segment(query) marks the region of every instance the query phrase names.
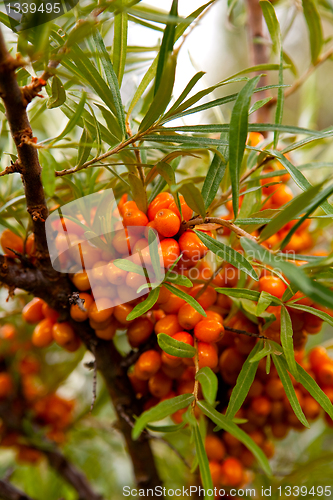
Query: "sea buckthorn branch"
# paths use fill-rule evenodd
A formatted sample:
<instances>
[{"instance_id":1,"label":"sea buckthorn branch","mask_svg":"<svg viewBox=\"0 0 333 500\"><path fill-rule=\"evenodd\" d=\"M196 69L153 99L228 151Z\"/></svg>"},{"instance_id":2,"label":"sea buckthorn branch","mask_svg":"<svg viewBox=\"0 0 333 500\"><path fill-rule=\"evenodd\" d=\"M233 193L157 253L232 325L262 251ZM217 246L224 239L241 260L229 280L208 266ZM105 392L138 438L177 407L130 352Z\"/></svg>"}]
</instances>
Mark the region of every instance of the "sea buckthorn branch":
<instances>
[{"instance_id":1,"label":"sea buckthorn branch","mask_svg":"<svg viewBox=\"0 0 333 500\"><path fill-rule=\"evenodd\" d=\"M127 375L127 368L122 366L123 358L115 348L112 342L107 342L96 337L89 324L76 322L69 317L70 324L89 350L94 354L98 371L102 374L118 418L118 428L124 436L129 454L131 458L137 485L143 489L153 488L161 484L156 467L148 438L143 436L141 440L133 441L131 437L131 427L125 414L132 418L134 414L140 415L141 411ZM63 315L68 316L69 304L69 298L72 294L71 284L66 274L58 274L58 281L49 280L41 270L36 268L25 268L22 264L11 259L9 266L8 261L4 256L0 256L0 282L7 286L12 291L16 288L22 289L38 297L46 299L49 305ZM54 464L62 463L58 456L49 455Z\"/></svg>"},{"instance_id":2,"label":"sea buckthorn branch","mask_svg":"<svg viewBox=\"0 0 333 500\"><path fill-rule=\"evenodd\" d=\"M4 480L0 480L0 498L3 500L34 500L34 499L26 494L25 493L14 486L9 482Z\"/></svg>"},{"instance_id":3,"label":"sea buckthorn branch","mask_svg":"<svg viewBox=\"0 0 333 500\"><path fill-rule=\"evenodd\" d=\"M4 103L6 111L6 115L13 139L17 148L18 160L15 165L15 169L22 174L27 206L27 210L31 217L36 246L36 254L39 261L44 265L50 264L45 229L45 221L48 215L48 211L45 199L43 186L41 180L41 167L39 163L37 149L32 145L34 140L32 130L28 118L26 110L26 102L15 77L15 70L21 63L10 55L7 49L1 29L0 32L0 95Z\"/></svg>"},{"instance_id":4,"label":"sea buckthorn branch","mask_svg":"<svg viewBox=\"0 0 333 500\"><path fill-rule=\"evenodd\" d=\"M210 223L219 225L223 226L227 228L233 232L239 237L245 237L250 239L256 242L256 237L253 236L233 223L218 217L207 217L205 218L197 217L186 222L181 225L180 232L181 233L188 229L193 229L195 226Z\"/></svg>"}]
</instances>

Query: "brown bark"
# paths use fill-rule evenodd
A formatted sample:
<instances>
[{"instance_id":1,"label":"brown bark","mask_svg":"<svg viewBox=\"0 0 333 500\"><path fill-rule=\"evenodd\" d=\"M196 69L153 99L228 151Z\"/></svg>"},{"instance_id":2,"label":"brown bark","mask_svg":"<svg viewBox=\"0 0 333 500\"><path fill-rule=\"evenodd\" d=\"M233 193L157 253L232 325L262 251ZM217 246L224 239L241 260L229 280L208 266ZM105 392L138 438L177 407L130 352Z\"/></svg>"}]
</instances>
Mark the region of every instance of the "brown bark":
<instances>
[{"instance_id":1,"label":"brown bark","mask_svg":"<svg viewBox=\"0 0 333 500\"><path fill-rule=\"evenodd\" d=\"M0 499L3 500L33 500L33 499L7 481L1 480L0 481Z\"/></svg>"}]
</instances>

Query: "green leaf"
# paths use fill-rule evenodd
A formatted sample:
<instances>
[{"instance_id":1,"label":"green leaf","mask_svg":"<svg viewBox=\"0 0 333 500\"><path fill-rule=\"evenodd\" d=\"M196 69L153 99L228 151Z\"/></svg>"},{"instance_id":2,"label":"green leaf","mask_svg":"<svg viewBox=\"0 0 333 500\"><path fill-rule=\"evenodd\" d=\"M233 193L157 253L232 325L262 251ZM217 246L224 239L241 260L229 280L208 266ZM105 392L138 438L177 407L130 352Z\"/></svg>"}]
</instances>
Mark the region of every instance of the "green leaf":
<instances>
[{"instance_id":1,"label":"green leaf","mask_svg":"<svg viewBox=\"0 0 333 500\"><path fill-rule=\"evenodd\" d=\"M333 319L329 314L325 312L310 306L303 305L296 302L294 303L289 303L289 301L286 305L290 308L310 313L320 318L331 326L333 326Z\"/></svg>"},{"instance_id":2,"label":"green leaf","mask_svg":"<svg viewBox=\"0 0 333 500\"><path fill-rule=\"evenodd\" d=\"M263 470L268 476L271 476L271 469L267 458L263 452L245 432L241 429L233 422L225 416L220 413L207 403L203 401L199 401L197 404L204 414L209 418L220 428L231 434L244 444L253 454L255 456Z\"/></svg>"},{"instance_id":3,"label":"green leaf","mask_svg":"<svg viewBox=\"0 0 333 500\"><path fill-rule=\"evenodd\" d=\"M150 424L149 424L146 426L148 430L155 432L169 433L176 432L180 431L182 429L186 426L186 422L184 422L182 423L173 425L161 426L157 426Z\"/></svg>"},{"instance_id":4,"label":"green leaf","mask_svg":"<svg viewBox=\"0 0 333 500\"><path fill-rule=\"evenodd\" d=\"M272 98L273 97L268 97L257 101L250 107L249 111L249 115L250 115L267 104ZM250 131L250 126L249 129Z\"/></svg>"},{"instance_id":5,"label":"green leaf","mask_svg":"<svg viewBox=\"0 0 333 500\"><path fill-rule=\"evenodd\" d=\"M178 107L183 101L193 88L200 79L204 76L205 72L198 72L197 74L192 77L190 81L185 88L178 98L172 106L165 115L164 118L165 118L171 115Z\"/></svg>"},{"instance_id":6,"label":"green leaf","mask_svg":"<svg viewBox=\"0 0 333 500\"><path fill-rule=\"evenodd\" d=\"M66 100L66 93L63 85L61 81L56 74L52 77L51 94L47 102L47 108L49 109L58 107L62 105Z\"/></svg>"},{"instance_id":7,"label":"green leaf","mask_svg":"<svg viewBox=\"0 0 333 500\"><path fill-rule=\"evenodd\" d=\"M282 124L260 123L250 123L248 126L248 132L262 132L277 131L294 135L304 134L313 136L315 132L319 137L321 132L317 132L310 129ZM209 133L229 132L230 128L230 124L226 123L227 124L220 124L186 125L187 126L182 125L176 126L159 128L156 130L171 131L192 132L196 132L200 134ZM234 101L238 94L234 94L232 96ZM261 89L258 88L254 90L256 92ZM255 150L255 148L251 148L249 149ZM309 166L307 163L305 167ZM276 175L275 171L273 175Z\"/></svg>"},{"instance_id":8,"label":"green leaf","mask_svg":"<svg viewBox=\"0 0 333 500\"><path fill-rule=\"evenodd\" d=\"M174 23L170 23L166 25L159 53L155 81L154 94L155 96L162 80L163 72L169 56L172 51L175 40L176 24ZM173 0L170 11L169 16L174 17L178 15L178 0Z\"/></svg>"},{"instance_id":9,"label":"green leaf","mask_svg":"<svg viewBox=\"0 0 333 500\"><path fill-rule=\"evenodd\" d=\"M255 355L251 358L250 363L254 363L271 354L275 354L279 355L284 353L280 345L272 341L268 340L265 339L265 344L262 350L260 351Z\"/></svg>"},{"instance_id":10,"label":"green leaf","mask_svg":"<svg viewBox=\"0 0 333 500\"><path fill-rule=\"evenodd\" d=\"M320 16L316 4L315 0L302 0L303 10L304 15L307 25L309 33L311 54L311 59L313 64L315 63L320 55L324 42L324 40Z\"/></svg>"},{"instance_id":11,"label":"green leaf","mask_svg":"<svg viewBox=\"0 0 333 500\"><path fill-rule=\"evenodd\" d=\"M214 405L216 399L218 387L218 380L216 374L208 367L202 367L196 374L195 379L200 382L204 398L209 404Z\"/></svg>"},{"instance_id":12,"label":"green leaf","mask_svg":"<svg viewBox=\"0 0 333 500\"><path fill-rule=\"evenodd\" d=\"M157 300L159 295L160 287L156 287L150 291L148 297L142 302L136 305L126 319L129 321L136 318L141 316L153 307Z\"/></svg>"},{"instance_id":13,"label":"green leaf","mask_svg":"<svg viewBox=\"0 0 333 500\"><path fill-rule=\"evenodd\" d=\"M146 276L143 269L140 265L136 264L130 260L126 259L116 259L112 262L116 267L127 272L132 272L136 274L138 274L142 276Z\"/></svg>"},{"instance_id":14,"label":"green leaf","mask_svg":"<svg viewBox=\"0 0 333 500\"><path fill-rule=\"evenodd\" d=\"M310 376L302 366L297 363L298 375L298 379L297 379L310 394L320 405L333 420L333 406L330 400L326 394L322 390L318 385L314 379Z\"/></svg>"},{"instance_id":15,"label":"green leaf","mask_svg":"<svg viewBox=\"0 0 333 500\"><path fill-rule=\"evenodd\" d=\"M193 358L196 352L195 348L189 344L179 341L164 333L159 333L157 337L159 347L168 354L178 357L183 358Z\"/></svg>"},{"instance_id":16,"label":"green leaf","mask_svg":"<svg viewBox=\"0 0 333 500\"><path fill-rule=\"evenodd\" d=\"M232 146L229 151L229 170L231 181L232 190L233 208L236 219L237 218L239 202L239 190L240 170L245 149L248 130L248 115L251 97L256 86L261 76L257 76L248 81L239 93L233 108L230 123L229 142Z\"/></svg>"},{"instance_id":17,"label":"green leaf","mask_svg":"<svg viewBox=\"0 0 333 500\"><path fill-rule=\"evenodd\" d=\"M223 148L218 148L218 152L222 154L224 158L224 161L219 154L215 154L208 170L206 178L203 185L201 193L206 209L208 209L214 199L216 195L225 172L228 160L229 150L228 146ZM222 135L220 139L223 139Z\"/></svg>"},{"instance_id":18,"label":"green leaf","mask_svg":"<svg viewBox=\"0 0 333 500\"><path fill-rule=\"evenodd\" d=\"M164 286L171 292L184 300L203 316L205 317L207 316L204 310L200 304L190 295L179 289L167 283L164 283L163 286Z\"/></svg>"},{"instance_id":19,"label":"green leaf","mask_svg":"<svg viewBox=\"0 0 333 500\"><path fill-rule=\"evenodd\" d=\"M304 414L302 410L299 402L296 395L294 387L285 366L279 356L272 354L272 357L280 379L284 387L286 395L296 416L303 425L308 428L310 427Z\"/></svg>"},{"instance_id":20,"label":"green leaf","mask_svg":"<svg viewBox=\"0 0 333 500\"><path fill-rule=\"evenodd\" d=\"M175 273L170 273L165 277L165 281L182 286L188 287L189 288L193 286L193 284L186 276L177 274Z\"/></svg>"},{"instance_id":21,"label":"green leaf","mask_svg":"<svg viewBox=\"0 0 333 500\"><path fill-rule=\"evenodd\" d=\"M124 110L123 108L117 76L114 71L111 61L110 57L107 51L102 37L99 31L96 30L93 36L94 44L95 42L96 49L101 58L102 63L104 70L105 76L107 80L109 88L111 91L113 101L116 115L117 116L122 133L123 138L125 138L127 134L126 131Z\"/></svg>"},{"instance_id":22,"label":"green leaf","mask_svg":"<svg viewBox=\"0 0 333 500\"><path fill-rule=\"evenodd\" d=\"M204 219L206 215L206 211L205 204L199 189L195 185L191 183L183 184L179 190L184 197L185 201L194 212L201 215L202 218Z\"/></svg>"},{"instance_id":23,"label":"green leaf","mask_svg":"<svg viewBox=\"0 0 333 500\"><path fill-rule=\"evenodd\" d=\"M272 49L275 54L280 54L281 46L281 36L280 27L273 5L267 0L260 0L260 4L269 32L270 36L272 40Z\"/></svg>"},{"instance_id":24,"label":"green leaf","mask_svg":"<svg viewBox=\"0 0 333 500\"><path fill-rule=\"evenodd\" d=\"M86 125L85 124L80 140L80 142L78 150L77 167L78 167L85 163L87 160L89 156L90 152L92 148L92 143L93 139Z\"/></svg>"},{"instance_id":25,"label":"green leaf","mask_svg":"<svg viewBox=\"0 0 333 500\"><path fill-rule=\"evenodd\" d=\"M226 245L220 241L218 241L206 234L201 231L194 231L199 238L212 252L238 269L244 272L256 281L260 280L259 279L255 271L247 259L243 255L232 248Z\"/></svg>"},{"instance_id":26,"label":"green leaf","mask_svg":"<svg viewBox=\"0 0 333 500\"><path fill-rule=\"evenodd\" d=\"M159 403L157 405L141 414L137 420L132 431L132 439L136 441L148 423L161 420L173 413L179 410L187 407L193 402L194 398L193 394L184 394L171 399L166 400Z\"/></svg>"},{"instance_id":27,"label":"green leaf","mask_svg":"<svg viewBox=\"0 0 333 500\"><path fill-rule=\"evenodd\" d=\"M280 329L281 342L286 360L287 360L289 372L297 379L297 372L296 363L294 355L293 340L293 329L291 319L288 311L284 305L281 308L281 331Z\"/></svg>"},{"instance_id":28,"label":"green leaf","mask_svg":"<svg viewBox=\"0 0 333 500\"><path fill-rule=\"evenodd\" d=\"M51 197L54 195L55 189L55 185L56 181L55 172L57 170L58 166L53 156L46 150L39 150L39 158L42 168L42 172L41 176L44 189L47 195Z\"/></svg>"},{"instance_id":29,"label":"green leaf","mask_svg":"<svg viewBox=\"0 0 333 500\"><path fill-rule=\"evenodd\" d=\"M305 220L309 218L310 214L316 210L333 192L333 186L331 185L326 188L315 196L311 196L311 202L307 205L306 209L306 213L300 219L291 229L285 237L281 244L280 248L283 249L288 243L293 235ZM310 190L307 190L304 194L308 194Z\"/></svg>"},{"instance_id":30,"label":"green leaf","mask_svg":"<svg viewBox=\"0 0 333 500\"><path fill-rule=\"evenodd\" d=\"M163 280L164 274L162 274L161 267L159 251L158 243L157 239L158 237L156 233L150 228L148 232L148 238L149 252L153 268L156 278L157 281L160 282Z\"/></svg>"},{"instance_id":31,"label":"green leaf","mask_svg":"<svg viewBox=\"0 0 333 500\"><path fill-rule=\"evenodd\" d=\"M160 85L150 106L146 114L141 123L139 128L139 132L142 132L146 130L162 115L169 103L171 98L175 77L176 64L177 60L177 55L173 53L169 55L164 67L163 76L162 74L163 85Z\"/></svg>"},{"instance_id":32,"label":"green leaf","mask_svg":"<svg viewBox=\"0 0 333 500\"><path fill-rule=\"evenodd\" d=\"M169 186L175 185L176 181L175 173L173 169L169 164L162 161L158 163L157 162L156 168L157 172L163 177Z\"/></svg>"},{"instance_id":33,"label":"green leaf","mask_svg":"<svg viewBox=\"0 0 333 500\"><path fill-rule=\"evenodd\" d=\"M132 196L133 200L135 200L139 209L145 213L146 213L148 204L147 201L147 197L145 188L141 180L136 174L130 173L128 175L128 181L131 187Z\"/></svg>"},{"instance_id":34,"label":"green leaf","mask_svg":"<svg viewBox=\"0 0 333 500\"><path fill-rule=\"evenodd\" d=\"M229 402L225 416L230 420L234 418L237 412L241 407L247 395L254 380L255 376L258 366L260 360L256 361L252 361L253 357L261 350L263 346L263 342L259 341L253 348L251 352L244 363L240 372L237 378L236 384L233 389L230 397Z\"/></svg>"},{"instance_id":35,"label":"green leaf","mask_svg":"<svg viewBox=\"0 0 333 500\"><path fill-rule=\"evenodd\" d=\"M286 169L288 171L295 182L301 189L305 191L311 187L311 185L305 177L286 157L281 153L277 151L269 151L268 152L278 159L280 162ZM333 207L326 201L321 204L321 208L328 214L333 215Z\"/></svg>"},{"instance_id":36,"label":"green leaf","mask_svg":"<svg viewBox=\"0 0 333 500\"><path fill-rule=\"evenodd\" d=\"M309 200L316 196L322 187L322 183L315 186L311 186L305 191L292 200L285 208L274 217L270 221L260 234L260 241L264 241L270 237L278 232L286 223L294 219L307 208L309 204Z\"/></svg>"},{"instance_id":37,"label":"green leaf","mask_svg":"<svg viewBox=\"0 0 333 500\"><path fill-rule=\"evenodd\" d=\"M199 426L196 420L191 427L193 431L194 440L196 449L196 456L198 461L202 485L205 491L205 500L214 500L214 487L210 471L208 458L206 453L200 431ZM207 494L209 490L212 493Z\"/></svg>"},{"instance_id":38,"label":"green leaf","mask_svg":"<svg viewBox=\"0 0 333 500\"><path fill-rule=\"evenodd\" d=\"M269 307L272 302L272 295L264 291L263 290L260 294L260 296L257 305L256 312L257 316L260 316L265 310L266 312L267 307Z\"/></svg>"},{"instance_id":39,"label":"green leaf","mask_svg":"<svg viewBox=\"0 0 333 500\"><path fill-rule=\"evenodd\" d=\"M49 147L52 147L54 143L58 141L64 137L71 132L71 131L78 123L81 118L84 108L86 100L86 94L87 93L83 92L79 103L75 112L69 120L63 131L51 142Z\"/></svg>"},{"instance_id":40,"label":"green leaf","mask_svg":"<svg viewBox=\"0 0 333 500\"><path fill-rule=\"evenodd\" d=\"M113 68L118 80L119 86L120 88L122 82L126 61L127 46L128 24L128 16L126 11L122 11L114 16L114 27L113 50Z\"/></svg>"},{"instance_id":41,"label":"green leaf","mask_svg":"<svg viewBox=\"0 0 333 500\"><path fill-rule=\"evenodd\" d=\"M253 301L258 301L260 297L260 293L258 291L246 289L244 288L236 288L220 287L215 289L218 293L221 293L228 296L236 298L242 298L247 299Z\"/></svg>"}]
</instances>

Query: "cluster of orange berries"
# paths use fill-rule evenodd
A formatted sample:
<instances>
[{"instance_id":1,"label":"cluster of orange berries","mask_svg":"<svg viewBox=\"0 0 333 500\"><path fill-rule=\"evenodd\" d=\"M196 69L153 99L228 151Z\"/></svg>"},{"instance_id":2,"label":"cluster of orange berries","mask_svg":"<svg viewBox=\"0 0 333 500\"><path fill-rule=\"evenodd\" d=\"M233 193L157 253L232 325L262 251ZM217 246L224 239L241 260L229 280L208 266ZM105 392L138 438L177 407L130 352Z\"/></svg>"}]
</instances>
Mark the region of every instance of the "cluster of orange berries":
<instances>
[{"instance_id":1,"label":"cluster of orange berries","mask_svg":"<svg viewBox=\"0 0 333 500\"><path fill-rule=\"evenodd\" d=\"M17 461L35 463L41 459L42 453L31 445L28 438L18 430L18 424L29 418L32 424L45 429L45 437L61 445L65 440L65 433L72 421L74 406L74 401L65 399L55 392L51 392L41 383L41 363L32 351L32 346L30 342L20 340L16 328L11 324L5 324L0 329L1 346L0 357L0 402L5 414L0 421L0 446L7 447L12 447L17 451ZM11 422L14 422L14 428L11 427Z\"/></svg>"},{"instance_id":2,"label":"cluster of orange berries","mask_svg":"<svg viewBox=\"0 0 333 500\"><path fill-rule=\"evenodd\" d=\"M81 343L72 326L67 322L58 322L59 313L50 307L46 302L39 298L35 297L28 303L24 306L22 313L23 319L30 324L37 324L32 335L32 344L36 347L47 347L55 341L60 346L70 352L74 352L80 347Z\"/></svg>"},{"instance_id":3,"label":"cluster of orange berries","mask_svg":"<svg viewBox=\"0 0 333 500\"><path fill-rule=\"evenodd\" d=\"M6 256L12 258L16 258L17 256L12 250L20 254L25 254L31 258L35 257L35 250L36 252L34 235L32 234L29 235L26 240L16 234L9 229L5 229L0 236L0 244Z\"/></svg>"}]
</instances>

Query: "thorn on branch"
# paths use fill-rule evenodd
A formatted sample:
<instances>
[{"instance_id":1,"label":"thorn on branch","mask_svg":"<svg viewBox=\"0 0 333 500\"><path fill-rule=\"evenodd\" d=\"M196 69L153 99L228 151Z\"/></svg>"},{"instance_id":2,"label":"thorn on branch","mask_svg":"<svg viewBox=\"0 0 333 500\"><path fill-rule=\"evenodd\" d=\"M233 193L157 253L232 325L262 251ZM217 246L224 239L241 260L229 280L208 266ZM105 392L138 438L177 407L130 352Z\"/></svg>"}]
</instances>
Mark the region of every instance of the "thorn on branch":
<instances>
[{"instance_id":1,"label":"thorn on branch","mask_svg":"<svg viewBox=\"0 0 333 500\"><path fill-rule=\"evenodd\" d=\"M14 161L16 162L11 162L11 165L7 166L1 173L0 171L0 177L14 173L21 173L21 167L18 160Z\"/></svg>"},{"instance_id":2,"label":"thorn on branch","mask_svg":"<svg viewBox=\"0 0 333 500\"><path fill-rule=\"evenodd\" d=\"M31 102L34 97L38 97L43 98L44 96L40 94L40 92L47 82L44 79L40 78L32 77L32 80L30 84L23 87L21 89L22 96L25 107L26 106Z\"/></svg>"}]
</instances>

